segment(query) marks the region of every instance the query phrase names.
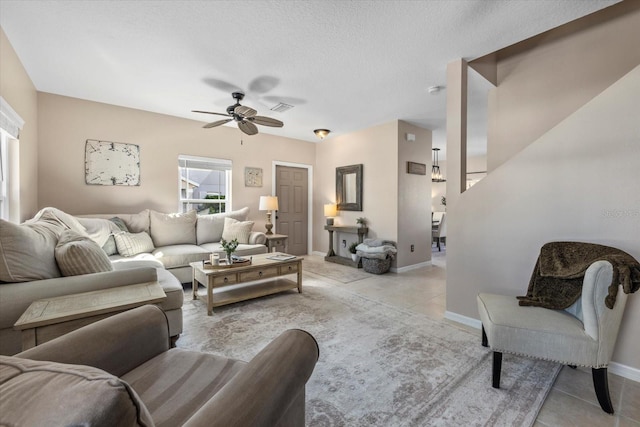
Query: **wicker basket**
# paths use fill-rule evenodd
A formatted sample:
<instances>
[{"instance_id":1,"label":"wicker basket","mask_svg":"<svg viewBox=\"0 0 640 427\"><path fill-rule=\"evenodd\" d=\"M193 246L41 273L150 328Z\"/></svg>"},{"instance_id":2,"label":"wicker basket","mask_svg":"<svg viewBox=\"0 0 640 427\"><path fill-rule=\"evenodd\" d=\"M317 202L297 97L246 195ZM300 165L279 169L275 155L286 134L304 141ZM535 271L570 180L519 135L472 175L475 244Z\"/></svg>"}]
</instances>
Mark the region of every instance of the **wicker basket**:
<instances>
[{"instance_id":1,"label":"wicker basket","mask_svg":"<svg viewBox=\"0 0 640 427\"><path fill-rule=\"evenodd\" d=\"M389 257L385 258L387 259L367 258L362 257L362 264L364 271L375 274L383 274L389 271L391 264L392 259Z\"/></svg>"}]
</instances>

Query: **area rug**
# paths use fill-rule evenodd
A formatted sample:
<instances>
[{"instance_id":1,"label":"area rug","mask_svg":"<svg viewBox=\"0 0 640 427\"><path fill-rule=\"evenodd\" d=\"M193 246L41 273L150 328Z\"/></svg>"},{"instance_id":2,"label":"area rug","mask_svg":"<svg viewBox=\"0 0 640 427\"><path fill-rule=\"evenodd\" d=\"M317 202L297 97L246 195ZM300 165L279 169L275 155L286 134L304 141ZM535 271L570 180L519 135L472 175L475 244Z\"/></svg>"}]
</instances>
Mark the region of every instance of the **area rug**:
<instances>
[{"instance_id":1,"label":"area rug","mask_svg":"<svg viewBox=\"0 0 640 427\"><path fill-rule=\"evenodd\" d=\"M374 275L364 272L364 270L325 261L320 257L305 257L303 264L303 271L309 272L343 283L347 283L371 277Z\"/></svg>"},{"instance_id":2,"label":"area rug","mask_svg":"<svg viewBox=\"0 0 640 427\"><path fill-rule=\"evenodd\" d=\"M184 306L184 331L177 343L178 347L213 353L248 361L281 332L290 328L300 328L309 331L320 343L320 358L307 385L307 426L531 426L559 370L556 364L504 355L501 390L491 388L491 351L481 346L479 334L473 334L443 321L435 321L423 316L365 298L335 285L306 278L304 293L288 292L214 309L213 317L206 316L205 303L186 299Z\"/></svg>"}]
</instances>

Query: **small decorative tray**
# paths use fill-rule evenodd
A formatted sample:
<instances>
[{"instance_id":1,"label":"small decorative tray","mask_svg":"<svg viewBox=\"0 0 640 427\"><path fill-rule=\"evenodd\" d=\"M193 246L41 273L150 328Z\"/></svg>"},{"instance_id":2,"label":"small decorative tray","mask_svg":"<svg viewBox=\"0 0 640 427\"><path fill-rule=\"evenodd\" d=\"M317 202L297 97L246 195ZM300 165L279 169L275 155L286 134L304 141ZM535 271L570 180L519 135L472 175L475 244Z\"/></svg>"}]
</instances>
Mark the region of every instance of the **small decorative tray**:
<instances>
[{"instance_id":1,"label":"small decorative tray","mask_svg":"<svg viewBox=\"0 0 640 427\"><path fill-rule=\"evenodd\" d=\"M237 261L231 264L227 264L226 260L221 259L219 265L212 265L210 261L203 261L203 268L205 269L214 270L231 268L238 267L247 266L252 264L252 260L247 258L245 261L239 262Z\"/></svg>"}]
</instances>

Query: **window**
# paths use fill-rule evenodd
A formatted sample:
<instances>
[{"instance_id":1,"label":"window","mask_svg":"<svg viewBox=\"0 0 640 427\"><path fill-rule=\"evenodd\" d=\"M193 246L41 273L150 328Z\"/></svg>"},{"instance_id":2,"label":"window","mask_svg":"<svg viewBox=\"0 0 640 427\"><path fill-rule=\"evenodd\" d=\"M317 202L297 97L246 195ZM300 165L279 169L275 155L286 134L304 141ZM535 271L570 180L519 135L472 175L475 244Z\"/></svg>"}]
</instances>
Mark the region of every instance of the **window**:
<instances>
[{"instance_id":1,"label":"window","mask_svg":"<svg viewBox=\"0 0 640 427\"><path fill-rule=\"evenodd\" d=\"M0 218L7 220L9 219L9 173L8 150L8 134L0 128Z\"/></svg>"},{"instance_id":2,"label":"window","mask_svg":"<svg viewBox=\"0 0 640 427\"><path fill-rule=\"evenodd\" d=\"M230 160L180 155L178 160L179 166L179 188L180 212L186 212L194 208L200 214L227 212L231 210L231 182L232 164Z\"/></svg>"},{"instance_id":3,"label":"window","mask_svg":"<svg viewBox=\"0 0 640 427\"><path fill-rule=\"evenodd\" d=\"M17 144L20 132L24 125L24 121L11 107L1 95L0 98L0 218L7 220L19 221L19 186L18 163L18 153Z\"/></svg>"}]
</instances>

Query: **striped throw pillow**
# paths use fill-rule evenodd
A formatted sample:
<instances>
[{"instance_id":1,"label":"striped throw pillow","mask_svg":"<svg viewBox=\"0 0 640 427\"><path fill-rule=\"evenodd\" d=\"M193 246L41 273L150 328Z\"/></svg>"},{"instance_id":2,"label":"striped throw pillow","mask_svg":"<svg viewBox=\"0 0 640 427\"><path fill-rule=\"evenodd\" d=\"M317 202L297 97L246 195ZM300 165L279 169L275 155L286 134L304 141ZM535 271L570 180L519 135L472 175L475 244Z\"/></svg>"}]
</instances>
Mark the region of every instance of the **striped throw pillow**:
<instances>
[{"instance_id":1,"label":"striped throw pillow","mask_svg":"<svg viewBox=\"0 0 640 427\"><path fill-rule=\"evenodd\" d=\"M239 221L229 217L225 218L223 233L222 234L222 238L227 241L230 241L236 238L240 244L249 244L249 238L254 222L252 221Z\"/></svg>"},{"instance_id":2,"label":"striped throw pillow","mask_svg":"<svg viewBox=\"0 0 640 427\"><path fill-rule=\"evenodd\" d=\"M151 238L147 232L133 233L122 232L114 234L114 236L118 252L118 253L124 257L128 257L136 255L140 253L151 253L154 249L154 245Z\"/></svg>"},{"instance_id":3,"label":"striped throw pillow","mask_svg":"<svg viewBox=\"0 0 640 427\"><path fill-rule=\"evenodd\" d=\"M98 244L91 239L76 232L71 230L65 230L60 236L54 252L56 261L63 276L71 276L95 273L114 270L108 257Z\"/></svg>"}]
</instances>

